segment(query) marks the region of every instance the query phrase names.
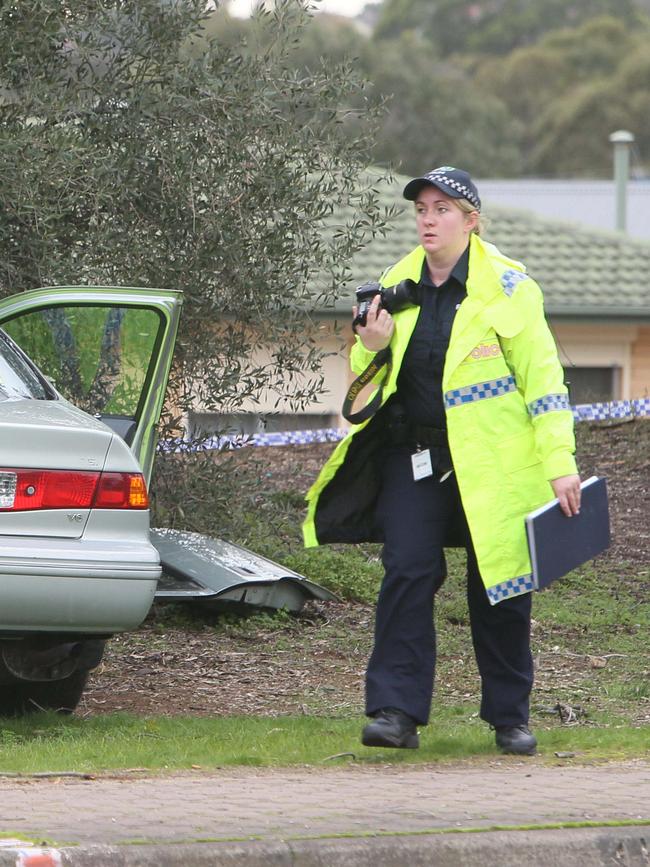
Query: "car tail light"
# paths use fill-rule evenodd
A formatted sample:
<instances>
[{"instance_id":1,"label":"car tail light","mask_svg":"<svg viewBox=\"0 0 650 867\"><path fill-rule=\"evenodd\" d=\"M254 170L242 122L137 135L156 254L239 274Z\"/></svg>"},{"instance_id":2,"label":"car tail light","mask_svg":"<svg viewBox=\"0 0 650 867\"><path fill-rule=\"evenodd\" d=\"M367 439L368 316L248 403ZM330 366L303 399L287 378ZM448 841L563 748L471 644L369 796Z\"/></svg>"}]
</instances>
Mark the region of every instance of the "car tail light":
<instances>
[{"instance_id":1,"label":"car tail light","mask_svg":"<svg viewBox=\"0 0 650 867\"><path fill-rule=\"evenodd\" d=\"M118 473L101 473L93 506L97 508L140 509L148 509L149 501L145 481L141 474Z\"/></svg>"},{"instance_id":2,"label":"car tail light","mask_svg":"<svg viewBox=\"0 0 650 867\"><path fill-rule=\"evenodd\" d=\"M85 471L17 469L0 469L0 511L30 511L44 509L87 509L92 508L145 509L150 506L145 481L141 474L127 473L105 473Z\"/></svg>"}]
</instances>

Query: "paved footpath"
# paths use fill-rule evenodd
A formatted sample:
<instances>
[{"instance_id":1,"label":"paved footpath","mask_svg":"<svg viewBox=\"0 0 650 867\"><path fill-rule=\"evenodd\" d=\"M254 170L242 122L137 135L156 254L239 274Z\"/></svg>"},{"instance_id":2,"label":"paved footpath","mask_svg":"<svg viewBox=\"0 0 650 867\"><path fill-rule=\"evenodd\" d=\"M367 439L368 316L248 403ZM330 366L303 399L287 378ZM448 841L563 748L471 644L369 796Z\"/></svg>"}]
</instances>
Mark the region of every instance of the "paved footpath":
<instances>
[{"instance_id":1,"label":"paved footpath","mask_svg":"<svg viewBox=\"0 0 650 867\"><path fill-rule=\"evenodd\" d=\"M242 865L248 867L279 865L369 865L409 867L414 865L509 865L650 867L650 763L640 761L581 766L566 761L551 765L538 759L503 758L479 765L385 765L287 769L222 769L152 777L44 778L0 778L0 832L10 839L0 846L0 866L48 867L52 865ZM595 827L555 830L542 828L560 823L587 823Z\"/></svg>"}]
</instances>

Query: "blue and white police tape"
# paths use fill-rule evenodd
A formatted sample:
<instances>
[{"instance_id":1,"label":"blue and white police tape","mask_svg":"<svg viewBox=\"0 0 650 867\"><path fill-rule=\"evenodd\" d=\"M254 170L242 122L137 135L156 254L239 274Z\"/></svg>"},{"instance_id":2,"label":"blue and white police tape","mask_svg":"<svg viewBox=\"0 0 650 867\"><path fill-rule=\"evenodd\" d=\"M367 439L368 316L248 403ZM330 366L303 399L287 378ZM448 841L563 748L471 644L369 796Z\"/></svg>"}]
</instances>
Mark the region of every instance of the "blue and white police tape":
<instances>
[{"instance_id":1,"label":"blue and white police tape","mask_svg":"<svg viewBox=\"0 0 650 867\"><path fill-rule=\"evenodd\" d=\"M188 440L180 438L158 442L158 450L178 453L241 448L247 446L273 446L302 445L318 443L332 443L337 442L344 438L349 428L327 428L319 429L251 434L242 434L215 436L197 440Z\"/></svg>"},{"instance_id":2,"label":"blue and white police tape","mask_svg":"<svg viewBox=\"0 0 650 867\"><path fill-rule=\"evenodd\" d=\"M344 438L350 428L323 428L319 429L265 433L216 436L194 441L182 439L169 440L159 443L159 450L179 453L212 450L234 449L249 446L265 447L337 442ZM650 417L650 398L587 404L578 404L571 407L575 421L600 421L627 420L644 417Z\"/></svg>"},{"instance_id":3,"label":"blue and white police tape","mask_svg":"<svg viewBox=\"0 0 650 867\"><path fill-rule=\"evenodd\" d=\"M607 403L579 404L572 407L574 417L576 421L598 421L628 419L650 416L650 397L631 400L615 401Z\"/></svg>"}]
</instances>

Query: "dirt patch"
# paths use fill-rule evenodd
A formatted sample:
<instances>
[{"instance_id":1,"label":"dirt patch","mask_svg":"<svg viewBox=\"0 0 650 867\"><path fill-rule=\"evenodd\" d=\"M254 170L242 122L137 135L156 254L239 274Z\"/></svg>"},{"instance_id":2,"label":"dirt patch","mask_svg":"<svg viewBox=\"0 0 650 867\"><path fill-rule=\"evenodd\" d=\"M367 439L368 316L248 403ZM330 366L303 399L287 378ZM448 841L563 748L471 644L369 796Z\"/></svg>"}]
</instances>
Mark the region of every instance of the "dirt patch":
<instances>
[{"instance_id":1,"label":"dirt patch","mask_svg":"<svg viewBox=\"0 0 650 867\"><path fill-rule=\"evenodd\" d=\"M634 422L608 427L577 425L578 455L582 478L595 474L607 477L611 516L612 544L607 556L613 561L642 563L647 570L650 560L650 419L641 419Z\"/></svg>"},{"instance_id":2,"label":"dirt patch","mask_svg":"<svg viewBox=\"0 0 650 867\"><path fill-rule=\"evenodd\" d=\"M191 630L168 627L155 612L137 633L113 638L104 662L95 674L79 712L102 713L120 710L141 714L237 715L242 714L272 715L322 712L325 707L336 709L358 703L366 654L369 647L371 628L371 607L346 604L309 603L295 621L275 630L260 626L254 635L213 631L210 613L198 614ZM355 637L359 644L357 653L338 648L334 633L339 630Z\"/></svg>"},{"instance_id":3,"label":"dirt patch","mask_svg":"<svg viewBox=\"0 0 650 867\"><path fill-rule=\"evenodd\" d=\"M109 644L104 663L95 671L78 712L84 716L121 710L138 714L200 715L359 714L363 705L363 675L372 640L373 607L353 603L308 603L300 615L261 623L253 631L239 627L236 620L224 628L223 619L205 609L191 617L177 606L156 605L144 625L132 634L114 637ZM603 568L616 569L620 577L619 592L633 595L643 606L649 602L650 516L650 420L612 427L578 425L578 456L583 478L595 473L608 477L614 543L603 559ZM599 667L608 666L615 672L619 657L587 653L570 653L555 646L553 635L543 634L541 625L534 624L534 643L538 652L535 697L539 713L561 714L556 695L575 696L577 712L594 700L587 685ZM265 490L294 492L307 490L333 445L324 445L245 449L235 460L256 462L256 472L263 472ZM478 683L466 624L446 624L450 646L463 648L440 654L437 677L437 701L452 703L478 700ZM634 709L633 720L638 723L650 723L650 701L646 698Z\"/></svg>"}]
</instances>

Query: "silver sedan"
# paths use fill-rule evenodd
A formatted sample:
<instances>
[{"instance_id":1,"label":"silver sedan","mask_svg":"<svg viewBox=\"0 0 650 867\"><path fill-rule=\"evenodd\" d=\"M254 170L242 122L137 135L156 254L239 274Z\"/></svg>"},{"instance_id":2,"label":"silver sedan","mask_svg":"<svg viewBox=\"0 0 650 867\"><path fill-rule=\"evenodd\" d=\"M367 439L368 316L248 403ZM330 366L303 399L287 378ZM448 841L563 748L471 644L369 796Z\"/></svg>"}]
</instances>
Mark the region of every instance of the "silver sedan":
<instances>
[{"instance_id":1,"label":"silver sedan","mask_svg":"<svg viewBox=\"0 0 650 867\"><path fill-rule=\"evenodd\" d=\"M147 489L155 450L156 426L161 411L180 313L181 296L173 291L96 287L69 287L29 291L0 301L0 611L0 716L44 708L72 711L81 697L89 671L100 662L107 637L138 625L149 611L161 571L159 555L149 540L149 503Z\"/></svg>"}]
</instances>

